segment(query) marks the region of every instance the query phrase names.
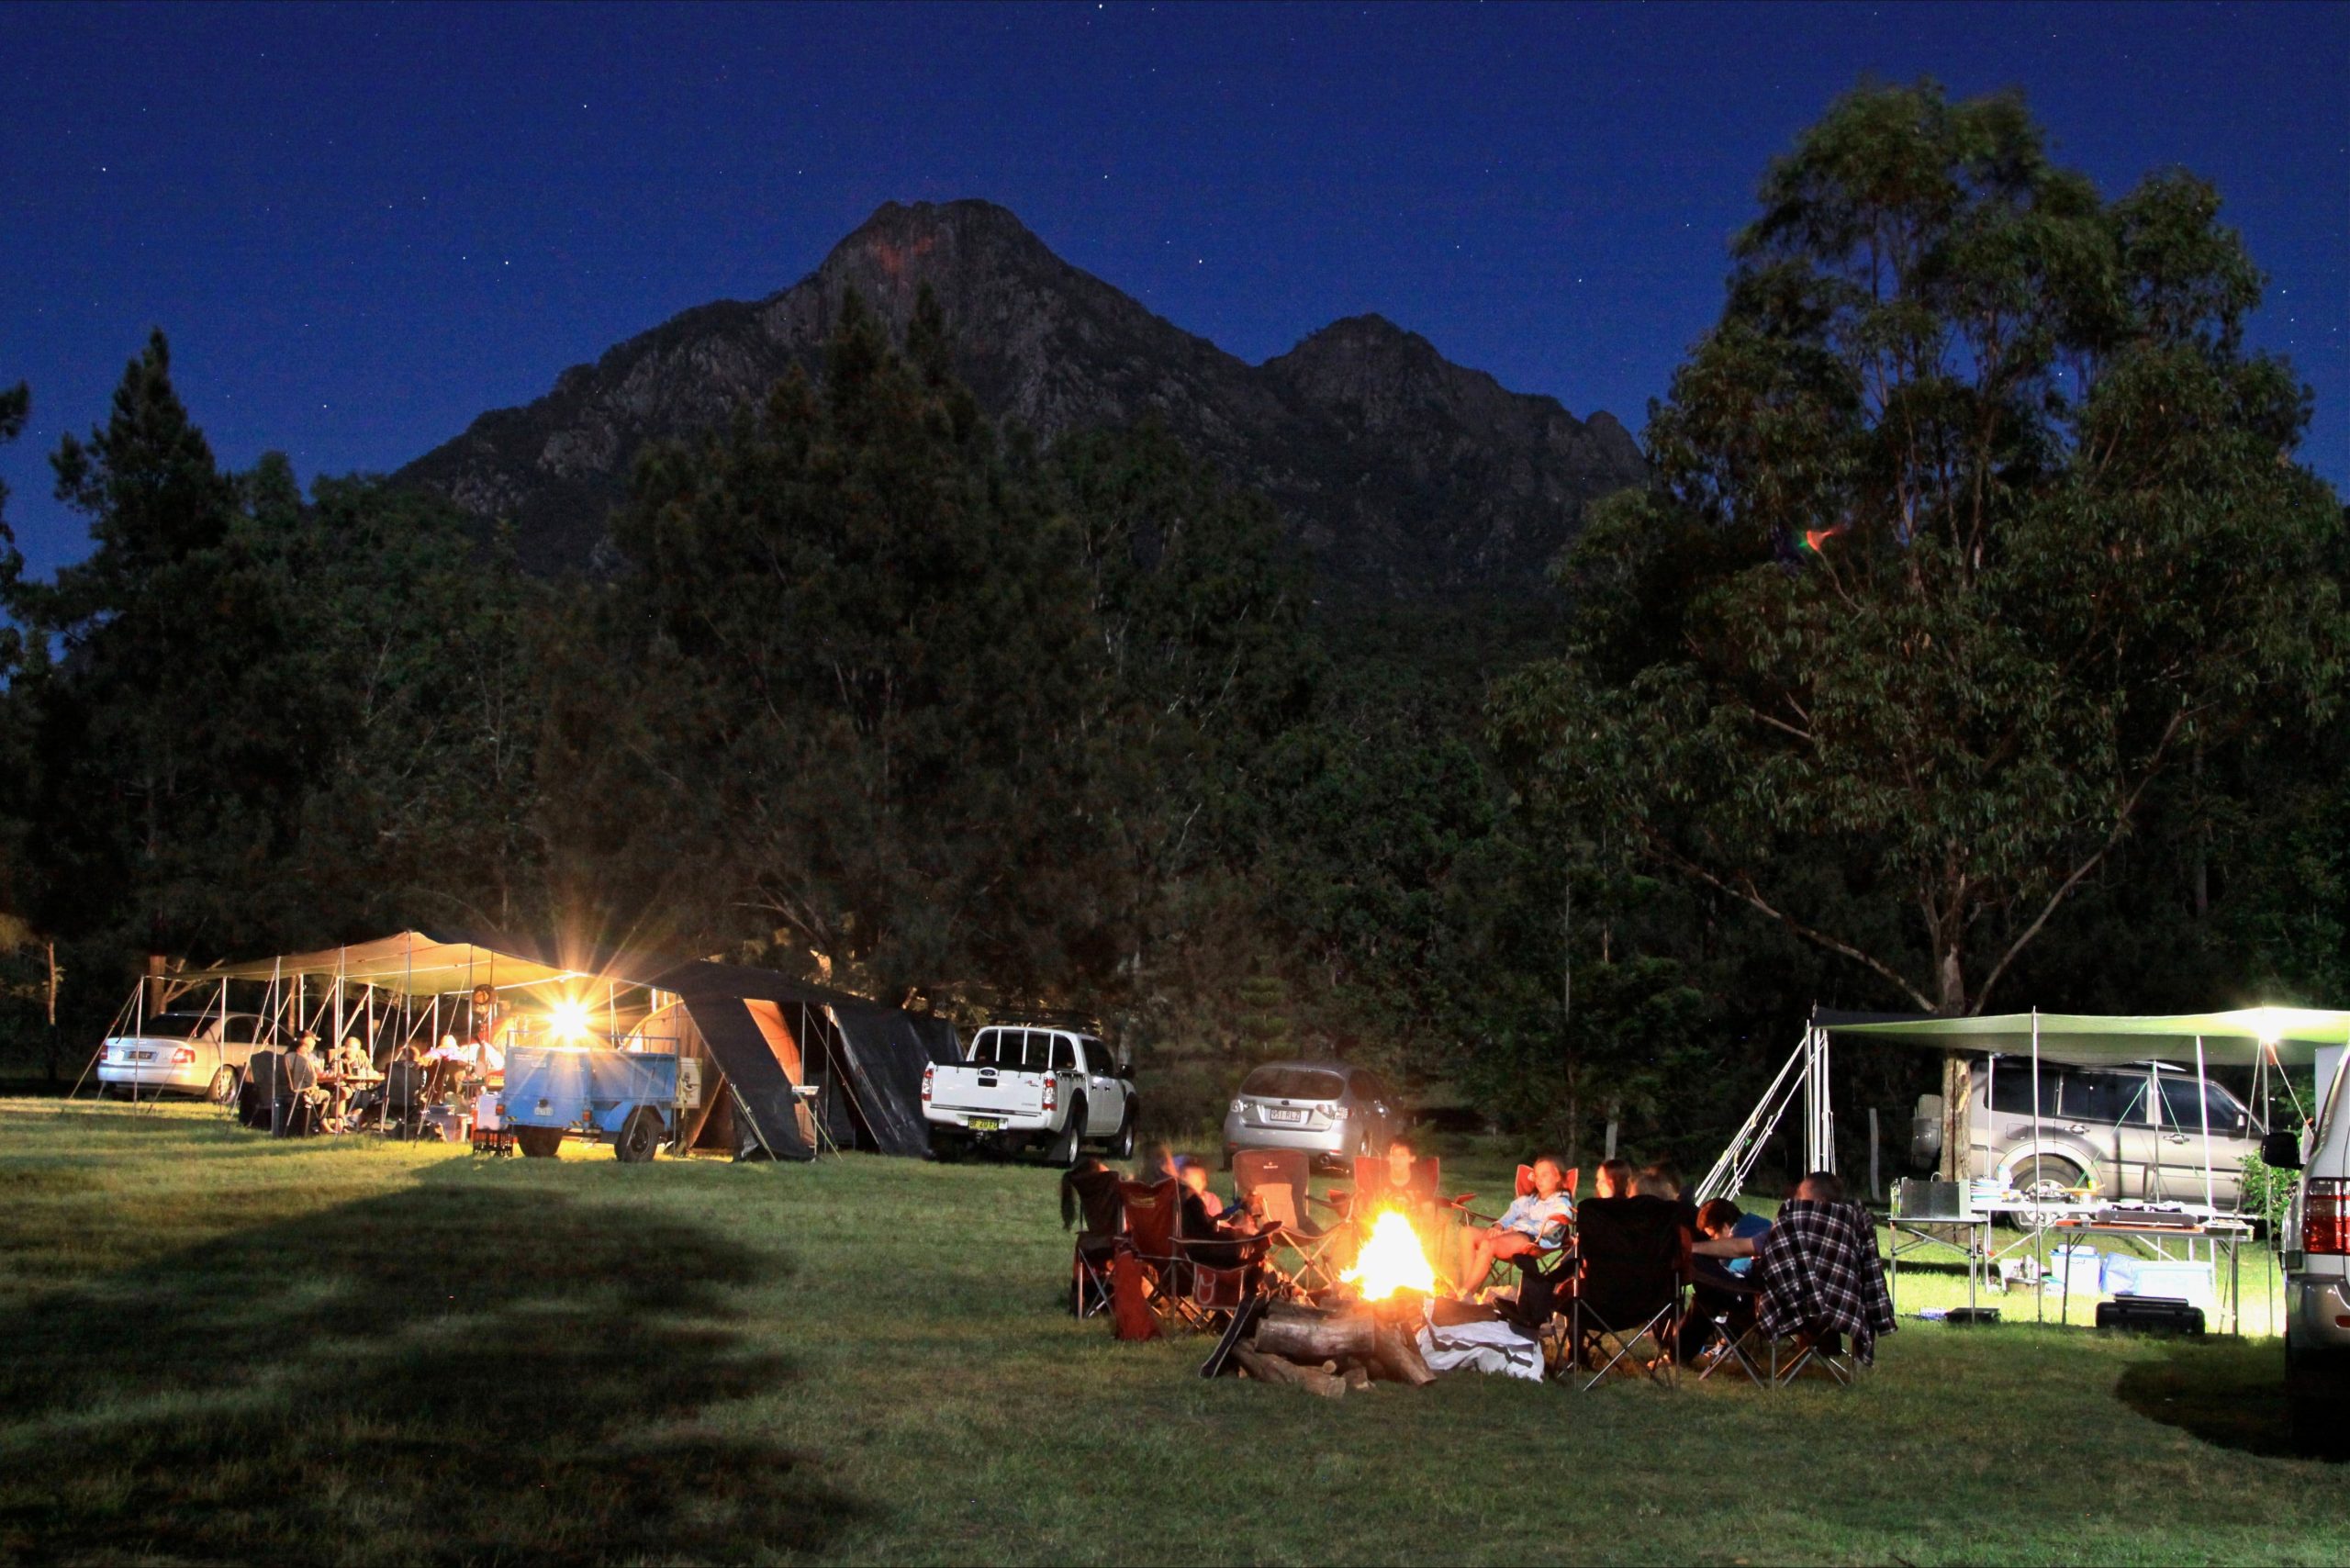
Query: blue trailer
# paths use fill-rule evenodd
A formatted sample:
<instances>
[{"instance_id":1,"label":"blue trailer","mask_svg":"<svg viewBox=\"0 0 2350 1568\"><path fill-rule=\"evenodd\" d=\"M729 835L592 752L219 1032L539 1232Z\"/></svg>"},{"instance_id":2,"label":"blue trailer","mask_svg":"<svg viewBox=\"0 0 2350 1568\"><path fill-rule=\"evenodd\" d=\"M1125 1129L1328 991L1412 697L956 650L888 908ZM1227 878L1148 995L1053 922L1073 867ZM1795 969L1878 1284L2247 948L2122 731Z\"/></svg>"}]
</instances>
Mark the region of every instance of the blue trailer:
<instances>
[{"instance_id":1,"label":"blue trailer","mask_svg":"<svg viewBox=\"0 0 2350 1568\"><path fill-rule=\"evenodd\" d=\"M609 1138L618 1159L628 1163L650 1160L660 1144L675 1141L680 1124L678 1111L699 1104L699 1062L676 1054L627 1052L602 1047L516 1045L507 1054L503 1112L523 1153L531 1157L554 1157L565 1136Z\"/></svg>"}]
</instances>

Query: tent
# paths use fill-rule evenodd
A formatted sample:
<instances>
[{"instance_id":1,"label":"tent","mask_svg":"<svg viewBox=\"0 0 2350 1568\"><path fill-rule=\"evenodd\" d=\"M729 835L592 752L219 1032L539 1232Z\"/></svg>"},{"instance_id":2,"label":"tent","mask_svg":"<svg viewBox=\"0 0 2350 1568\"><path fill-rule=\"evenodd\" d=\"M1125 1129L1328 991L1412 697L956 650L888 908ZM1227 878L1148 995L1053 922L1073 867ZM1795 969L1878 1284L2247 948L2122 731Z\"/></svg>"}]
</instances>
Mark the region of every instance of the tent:
<instances>
[{"instance_id":1,"label":"tent","mask_svg":"<svg viewBox=\"0 0 2350 1568\"><path fill-rule=\"evenodd\" d=\"M2031 1013L1962 1017L1815 1011L1800 1044L1697 1191L1698 1200L1736 1194L1779 1122L1799 1098L1804 1103L1805 1170L1835 1170L1834 1117L1828 1087L1830 1042L1835 1036L1907 1044L1925 1048L1982 1055L2023 1057L2039 1061L2098 1067L2161 1060L2199 1073L2213 1066L2250 1067L2257 1072L2302 1065L2316 1068L2320 1100L2311 1114L2322 1114L2350 1043L2350 1010L2266 1007L2169 1015L2087 1015Z\"/></svg>"},{"instance_id":2,"label":"tent","mask_svg":"<svg viewBox=\"0 0 2350 1568\"><path fill-rule=\"evenodd\" d=\"M658 976L657 988L675 994L735 1095L737 1148L778 1159L811 1159L825 1145L919 1158L931 1147L920 1099L923 1070L932 1063L959 1060L958 1041L951 1024L755 969L697 961Z\"/></svg>"}]
</instances>

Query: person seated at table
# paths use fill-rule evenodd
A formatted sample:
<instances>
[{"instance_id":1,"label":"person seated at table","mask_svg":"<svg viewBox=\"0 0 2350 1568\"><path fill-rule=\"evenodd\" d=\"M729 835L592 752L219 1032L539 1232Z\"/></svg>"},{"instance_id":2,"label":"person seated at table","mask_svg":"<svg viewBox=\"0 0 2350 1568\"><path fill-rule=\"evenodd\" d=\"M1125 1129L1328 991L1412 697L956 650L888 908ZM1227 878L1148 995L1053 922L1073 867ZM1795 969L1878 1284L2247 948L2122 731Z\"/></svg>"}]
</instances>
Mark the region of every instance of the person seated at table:
<instances>
[{"instance_id":1,"label":"person seated at table","mask_svg":"<svg viewBox=\"0 0 2350 1568\"><path fill-rule=\"evenodd\" d=\"M427 1054L428 1075L424 1090L427 1098L437 1101L453 1092L464 1074L465 1059L454 1035L443 1035L439 1045Z\"/></svg>"},{"instance_id":2,"label":"person seated at table","mask_svg":"<svg viewBox=\"0 0 2350 1568\"><path fill-rule=\"evenodd\" d=\"M1522 1257L1539 1250L1546 1240L1554 1239L1573 1220L1573 1202L1564 1189L1563 1166L1556 1157L1547 1154L1538 1157L1531 1168L1534 1191L1515 1200L1494 1225L1475 1237L1467 1270L1462 1276L1461 1300L1472 1300L1496 1260Z\"/></svg>"},{"instance_id":3,"label":"person seated at table","mask_svg":"<svg viewBox=\"0 0 2350 1568\"><path fill-rule=\"evenodd\" d=\"M276 1119L272 1130L278 1136L290 1136L297 1130L316 1131L315 1120L325 1097L319 1087L320 1068L315 1052L317 1036L305 1031L284 1063L281 1075L281 1092L284 1114Z\"/></svg>"}]
</instances>

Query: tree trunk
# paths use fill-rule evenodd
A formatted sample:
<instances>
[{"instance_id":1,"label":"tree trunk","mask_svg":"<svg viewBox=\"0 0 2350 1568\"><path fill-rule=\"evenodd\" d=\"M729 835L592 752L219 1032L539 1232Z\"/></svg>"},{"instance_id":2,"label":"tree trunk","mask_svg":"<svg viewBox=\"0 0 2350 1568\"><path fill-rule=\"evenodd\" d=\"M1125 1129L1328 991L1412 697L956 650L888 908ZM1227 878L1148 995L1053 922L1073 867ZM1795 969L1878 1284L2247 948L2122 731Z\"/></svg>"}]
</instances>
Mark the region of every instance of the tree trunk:
<instances>
[{"instance_id":1,"label":"tree trunk","mask_svg":"<svg viewBox=\"0 0 2350 1568\"><path fill-rule=\"evenodd\" d=\"M1342 1398L1347 1389L1346 1379L1315 1366L1300 1366L1277 1355L1265 1354L1237 1345L1231 1351L1231 1359L1252 1377L1264 1383L1294 1384L1326 1398Z\"/></svg>"},{"instance_id":2,"label":"tree trunk","mask_svg":"<svg viewBox=\"0 0 2350 1568\"><path fill-rule=\"evenodd\" d=\"M1942 1099L1942 1135L1938 1173L1941 1180L1963 1182L1970 1177L1970 1121L1967 1100L1971 1092L1971 1067L1966 1058L1955 1052L1944 1052L1941 1088Z\"/></svg>"}]
</instances>

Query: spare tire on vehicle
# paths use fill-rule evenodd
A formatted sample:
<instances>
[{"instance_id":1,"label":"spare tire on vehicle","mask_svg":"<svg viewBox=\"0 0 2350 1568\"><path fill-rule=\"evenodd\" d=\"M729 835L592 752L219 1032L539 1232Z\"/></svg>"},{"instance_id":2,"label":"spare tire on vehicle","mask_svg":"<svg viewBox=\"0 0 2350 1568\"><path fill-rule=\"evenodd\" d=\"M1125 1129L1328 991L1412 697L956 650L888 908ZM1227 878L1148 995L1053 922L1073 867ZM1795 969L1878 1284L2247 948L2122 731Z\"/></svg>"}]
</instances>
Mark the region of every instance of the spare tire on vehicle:
<instances>
[{"instance_id":1,"label":"spare tire on vehicle","mask_svg":"<svg viewBox=\"0 0 2350 1568\"><path fill-rule=\"evenodd\" d=\"M535 1126L517 1126L514 1130L515 1141L527 1158L554 1158L557 1156L565 1137L564 1129Z\"/></svg>"}]
</instances>

